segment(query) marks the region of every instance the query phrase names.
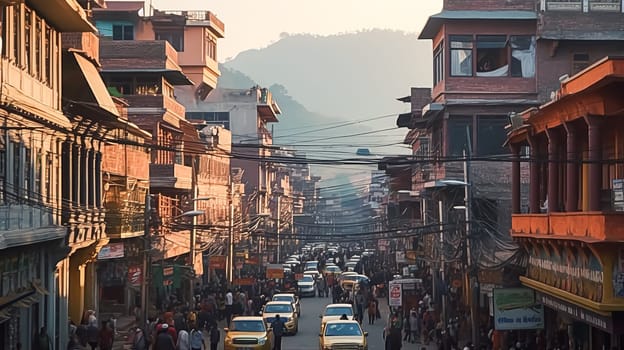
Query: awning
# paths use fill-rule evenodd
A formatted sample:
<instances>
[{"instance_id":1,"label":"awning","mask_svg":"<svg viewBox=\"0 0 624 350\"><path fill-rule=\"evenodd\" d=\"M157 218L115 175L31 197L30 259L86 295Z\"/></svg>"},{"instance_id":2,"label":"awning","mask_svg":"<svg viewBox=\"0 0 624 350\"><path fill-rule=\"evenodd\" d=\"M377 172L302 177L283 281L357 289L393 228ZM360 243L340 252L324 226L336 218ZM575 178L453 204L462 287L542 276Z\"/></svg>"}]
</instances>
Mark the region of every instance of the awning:
<instances>
[{"instance_id":1,"label":"awning","mask_svg":"<svg viewBox=\"0 0 624 350\"><path fill-rule=\"evenodd\" d=\"M433 39L438 33L441 27L446 21L455 20L476 20L480 21L485 20L536 20L537 18L535 11L515 10L445 10L429 17L425 26L417 39Z\"/></svg>"},{"instance_id":2,"label":"awning","mask_svg":"<svg viewBox=\"0 0 624 350\"><path fill-rule=\"evenodd\" d=\"M0 297L0 322L11 317L12 309L17 307L22 308L27 308L39 301L42 295L49 295L49 292L41 285L40 281L34 280L36 281L31 281L31 288L12 293L2 297Z\"/></svg>"},{"instance_id":3,"label":"awning","mask_svg":"<svg viewBox=\"0 0 624 350\"><path fill-rule=\"evenodd\" d=\"M190 80L182 71L173 69L159 68L125 68L121 69L102 69L102 73L111 74L125 75L132 74L157 74L163 76L167 81L173 85L177 86L186 85L194 85L193 81Z\"/></svg>"},{"instance_id":4,"label":"awning","mask_svg":"<svg viewBox=\"0 0 624 350\"><path fill-rule=\"evenodd\" d=\"M113 115L119 118L119 113L98 71L93 63L77 52L70 52L80 70L83 81L83 84L87 86L92 96L94 102L101 108Z\"/></svg>"}]
</instances>

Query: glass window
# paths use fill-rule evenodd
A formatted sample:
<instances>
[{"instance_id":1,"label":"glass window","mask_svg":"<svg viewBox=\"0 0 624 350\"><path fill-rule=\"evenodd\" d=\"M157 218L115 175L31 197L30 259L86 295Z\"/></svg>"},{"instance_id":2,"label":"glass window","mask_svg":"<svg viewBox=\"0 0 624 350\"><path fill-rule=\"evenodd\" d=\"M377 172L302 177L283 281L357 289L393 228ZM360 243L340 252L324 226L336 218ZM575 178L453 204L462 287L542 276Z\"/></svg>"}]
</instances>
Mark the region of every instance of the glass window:
<instances>
[{"instance_id":1,"label":"glass window","mask_svg":"<svg viewBox=\"0 0 624 350\"><path fill-rule=\"evenodd\" d=\"M42 23L41 18L35 17L35 32L34 39L35 37L34 50L34 62L33 73L38 79L42 79L42 55L41 46L43 33L42 28Z\"/></svg>"},{"instance_id":2,"label":"glass window","mask_svg":"<svg viewBox=\"0 0 624 350\"><path fill-rule=\"evenodd\" d=\"M535 76L535 36L510 36L511 56L511 75L515 77L531 78Z\"/></svg>"},{"instance_id":3,"label":"glass window","mask_svg":"<svg viewBox=\"0 0 624 350\"><path fill-rule=\"evenodd\" d=\"M325 312L325 316L340 316L344 314L348 316L352 316L353 314L353 309L350 307L328 307Z\"/></svg>"},{"instance_id":4,"label":"glass window","mask_svg":"<svg viewBox=\"0 0 624 350\"><path fill-rule=\"evenodd\" d=\"M24 58L23 67L28 71L32 73L31 68L31 49L32 51L31 45L32 11L26 7L24 17Z\"/></svg>"},{"instance_id":5,"label":"glass window","mask_svg":"<svg viewBox=\"0 0 624 350\"><path fill-rule=\"evenodd\" d=\"M508 75L509 68L507 42L507 36L503 35L478 35L476 44L477 48L477 76L499 77Z\"/></svg>"},{"instance_id":6,"label":"glass window","mask_svg":"<svg viewBox=\"0 0 624 350\"><path fill-rule=\"evenodd\" d=\"M434 67L434 86L435 86L444 79L444 60L443 49L445 43L441 42L434 51L433 57Z\"/></svg>"},{"instance_id":7,"label":"glass window","mask_svg":"<svg viewBox=\"0 0 624 350\"><path fill-rule=\"evenodd\" d=\"M469 135L472 136L472 117L462 117L454 116L449 119L447 123L448 135L447 134L448 152L447 156L463 156L463 152L468 150L469 141L470 141Z\"/></svg>"},{"instance_id":8,"label":"glass window","mask_svg":"<svg viewBox=\"0 0 624 350\"><path fill-rule=\"evenodd\" d=\"M266 313L291 313L292 311L292 306L289 304L275 304L271 305L266 305L264 311Z\"/></svg>"},{"instance_id":9,"label":"glass window","mask_svg":"<svg viewBox=\"0 0 624 350\"><path fill-rule=\"evenodd\" d=\"M44 69L45 79L49 87L52 85L51 79L52 63L51 56L52 58L52 31L50 26L46 25L45 28L44 49L45 55L45 65Z\"/></svg>"},{"instance_id":10,"label":"glass window","mask_svg":"<svg viewBox=\"0 0 624 350\"><path fill-rule=\"evenodd\" d=\"M325 329L325 336L361 336L362 334L360 326L354 322L342 322L338 323L332 323L328 325Z\"/></svg>"},{"instance_id":11,"label":"glass window","mask_svg":"<svg viewBox=\"0 0 624 350\"><path fill-rule=\"evenodd\" d=\"M134 29L132 25L113 25L113 40L134 40Z\"/></svg>"},{"instance_id":12,"label":"glass window","mask_svg":"<svg viewBox=\"0 0 624 350\"><path fill-rule=\"evenodd\" d=\"M178 31L158 32L156 34L156 40L165 40L169 42L176 51L180 52L184 52L184 33L183 29Z\"/></svg>"},{"instance_id":13,"label":"glass window","mask_svg":"<svg viewBox=\"0 0 624 350\"><path fill-rule=\"evenodd\" d=\"M472 56L473 40L472 36L466 35L450 35L450 52L451 58L450 62L451 68L451 76L472 76Z\"/></svg>"},{"instance_id":14,"label":"glass window","mask_svg":"<svg viewBox=\"0 0 624 350\"><path fill-rule=\"evenodd\" d=\"M508 116L478 116L477 141L477 153L479 156L507 154L508 152L503 145L507 136L505 127L508 123Z\"/></svg>"},{"instance_id":15,"label":"glass window","mask_svg":"<svg viewBox=\"0 0 624 350\"><path fill-rule=\"evenodd\" d=\"M16 65L20 66L22 60L21 55L21 31L22 25L21 12L21 8L19 4L13 6L13 29L12 27L13 33L13 57L15 60Z\"/></svg>"},{"instance_id":16,"label":"glass window","mask_svg":"<svg viewBox=\"0 0 624 350\"><path fill-rule=\"evenodd\" d=\"M264 322L262 321L232 321L230 328L231 331L252 332L264 332L265 330Z\"/></svg>"}]
</instances>

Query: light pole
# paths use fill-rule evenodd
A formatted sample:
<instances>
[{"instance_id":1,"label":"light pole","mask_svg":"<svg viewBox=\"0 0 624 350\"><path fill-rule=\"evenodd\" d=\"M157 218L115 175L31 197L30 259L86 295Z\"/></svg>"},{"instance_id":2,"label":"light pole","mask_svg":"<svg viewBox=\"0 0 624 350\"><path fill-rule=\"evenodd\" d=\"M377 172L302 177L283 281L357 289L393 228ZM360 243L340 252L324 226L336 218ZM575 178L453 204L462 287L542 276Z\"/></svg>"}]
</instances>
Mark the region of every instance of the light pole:
<instances>
[{"instance_id":1,"label":"light pole","mask_svg":"<svg viewBox=\"0 0 624 350\"><path fill-rule=\"evenodd\" d=\"M194 210L189 211L182 214L175 218L186 217L192 217L192 225L190 235L190 245L189 249L190 263L190 268L194 275L195 269L194 271L196 244L196 236L197 216L204 215L205 212L202 210ZM194 297L194 279L192 276L189 280L189 303L191 303ZM194 209L196 206L196 200L199 200L194 198L193 203Z\"/></svg>"},{"instance_id":2,"label":"light pole","mask_svg":"<svg viewBox=\"0 0 624 350\"><path fill-rule=\"evenodd\" d=\"M230 187L229 210L228 238L228 245L227 268L226 275L227 279L230 284L233 282L234 246L233 237L234 239L234 186L234 182L230 179Z\"/></svg>"},{"instance_id":3,"label":"light pole","mask_svg":"<svg viewBox=\"0 0 624 350\"><path fill-rule=\"evenodd\" d=\"M277 258L275 263L279 263L281 260L281 242L280 237L281 215L281 196L278 192L277 195L277 215L276 222L277 250Z\"/></svg>"}]
</instances>

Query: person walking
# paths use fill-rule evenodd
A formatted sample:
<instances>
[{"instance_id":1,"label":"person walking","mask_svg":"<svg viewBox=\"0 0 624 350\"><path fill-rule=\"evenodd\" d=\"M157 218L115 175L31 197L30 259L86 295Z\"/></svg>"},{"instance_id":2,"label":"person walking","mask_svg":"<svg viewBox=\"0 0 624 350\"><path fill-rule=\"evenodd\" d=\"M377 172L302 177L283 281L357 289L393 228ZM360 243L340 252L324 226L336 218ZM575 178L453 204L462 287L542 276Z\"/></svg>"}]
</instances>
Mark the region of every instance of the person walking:
<instances>
[{"instance_id":1,"label":"person walking","mask_svg":"<svg viewBox=\"0 0 624 350\"><path fill-rule=\"evenodd\" d=\"M90 322L87 329L87 339L88 343L91 347L92 350L94 350L98 347L99 341L99 335L100 329L96 326L98 325L91 322Z\"/></svg>"},{"instance_id":2,"label":"person walking","mask_svg":"<svg viewBox=\"0 0 624 350\"><path fill-rule=\"evenodd\" d=\"M184 329L183 329L178 332L177 349L178 350L190 350L190 344L189 333Z\"/></svg>"},{"instance_id":3,"label":"person walking","mask_svg":"<svg viewBox=\"0 0 624 350\"><path fill-rule=\"evenodd\" d=\"M203 334L200 327L196 326L193 330L191 330L190 336L190 340L191 350L201 350L205 349L205 344L203 336Z\"/></svg>"},{"instance_id":4,"label":"person walking","mask_svg":"<svg viewBox=\"0 0 624 350\"><path fill-rule=\"evenodd\" d=\"M169 327L167 323L164 323L158 331L155 343L154 350L176 350L175 343L173 337L169 334L168 329Z\"/></svg>"},{"instance_id":5,"label":"person walking","mask_svg":"<svg viewBox=\"0 0 624 350\"><path fill-rule=\"evenodd\" d=\"M281 350L281 347L282 337L285 331L285 324L283 320L281 319L279 314L277 314L274 321L271 324L274 336L274 343L273 350Z\"/></svg>"},{"instance_id":6,"label":"person walking","mask_svg":"<svg viewBox=\"0 0 624 350\"><path fill-rule=\"evenodd\" d=\"M102 321L102 326L99 333L99 345L101 350L111 350L113 346L114 338L114 330L109 326L109 322L107 321Z\"/></svg>"},{"instance_id":7,"label":"person walking","mask_svg":"<svg viewBox=\"0 0 624 350\"><path fill-rule=\"evenodd\" d=\"M137 327L134 333L132 341L132 350L148 350L149 344L149 342L145 333L141 328Z\"/></svg>"},{"instance_id":8,"label":"person walking","mask_svg":"<svg viewBox=\"0 0 624 350\"><path fill-rule=\"evenodd\" d=\"M210 340L210 350L217 350L219 342L220 342L220 332L216 323L213 323L210 328L209 336Z\"/></svg>"},{"instance_id":9,"label":"person walking","mask_svg":"<svg viewBox=\"0 0 624 350\"><path fill-rule=\"evenodd\" d=\"M411 335L410 336L411 343L414 343L418 341L419 336L420 332L420 329L419 324L420 326L419 318L417 312L415 308L410 309L409 320L409 326Z\"/></svg>"},{"instance_id":10,"label":"person walking","mask_svg":"<svg viewBox=\"0 0 624 350\"><path fill-rule=\"evenodd\" d=\"M228 325L231 321L233 310L234 297L232 292L229 288L225 296L225 313L226 321Z\"/></svg>"},{"instance_id":11,"label":"person walking","mask_svg":"<svg viewBox=\"0 0 624 350\"><path fill-rule=\"evenodd\" d=\"M368 315L368 323L369 325L373 325L376 317L376 301L371 296L371 300L370 298L367 309Z\"/></svg>"}]
</instances>

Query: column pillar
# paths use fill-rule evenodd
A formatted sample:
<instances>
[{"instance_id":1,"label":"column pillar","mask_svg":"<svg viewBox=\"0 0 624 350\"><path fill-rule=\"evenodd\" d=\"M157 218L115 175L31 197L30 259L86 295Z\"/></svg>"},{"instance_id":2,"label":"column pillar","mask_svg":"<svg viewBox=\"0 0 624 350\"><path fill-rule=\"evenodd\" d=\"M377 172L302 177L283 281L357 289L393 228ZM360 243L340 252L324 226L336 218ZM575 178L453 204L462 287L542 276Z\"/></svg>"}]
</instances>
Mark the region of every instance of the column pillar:
<instances>
[{"instance_id":1,"label":"column pillar","mask_svg":"<svg viewBox=\"0 0 624 350\"><path fill-rule=\"evenodd\" d=\"M87 150L85 146L81 147L80 157L79 162L80 160L78 171L79 169L79 179L80 183L79 188L80 188L79 199L81 207L85 207L89 206L87 202L88 198L88 171L87 172L88 167L87 163L89 150Z\"/></svg>"},{"instance_id":2,"label":"column pillar","mask_svg":"<svg viewBox=\"0 0 624 350\"><path fill-rule=\"evenodd\" d=\"M602 143L601 120L599 116L586 116L585 119L588 125L589 165L588 183L589 189L589 211L601 211L601 206L602 173L602 152L601 147Z\"/></svg>"},{"instance_id":3,"label":"column pillar","mask_svg":"<svg viewBox=\"0 0 624 350\"><path fill-rule=\"evenodd\" d=\"M540 169L540 157L539 142L536 136L529 136L528 140L530 147L530 178L529 201L529 213L540 213L540 203L539 205L540 196L539 192L540 188L539 167Z\"/></svg>"},{"instance_id":4,"label":"column pillar","mask_svg":"<svg viewBox=\"0 0 624 350\"><path fill-rule=\"evenodd\" d=\"M102 208L102 176L101 172L102 154L99 150L95 154L95 201L94 201L96 208Z\"/></svg>"},{"instance_id":5,"label":"column pillar","mask_svg":"<svg viewBox=\"0 0 624 350\"><path fill-rule=\"evenodd\" d=\"M576 128L570 123L563 123L566 131L566 193L565 212L574 212L578 211L579 181L579 174L578 153L577 144L578 142Z\"/></svg>"},{"instance_id":6,"label":"column pillar","mask_svg":"<svg viewBox=\"0 0 624 350\"><path fill-rule=\"evenodd\" d=\"M79 194L80 190L79 177L79 172L80 164L79 160L81 151L80 146L74 143L72 146L72 151L70 175L71 179L71 206L79 206L80 200Z\"/></svg>"},{"instance_id":7,"label":"column pillar","mask_svg":"<svg viewBox=\"0 0 624 350\"><path fill-rule=\"evenodd\" d=\"M87 189L87 204L89 208L96 208L95 197L96 185L95 180L96 182L95 167L95 152L93 148L89 148L86 161L87 166L86 172L88 184Z\"/></svg>"},{"instance_id":8,"label":"column pillar","mask_svg":"<svg viewBox=\"0 0 624 350\"><path fill-rule=\"evenodd\" d=\"M558 153L560 137L557 129L546 129L546 133L548 140L548 175L547 192L548 206L547 208L548 212L555 212L559 211L559 160Z\"/></svg>"},{"instance_id":9,"label":"column pillar","mask_svg":"<svg viewBox=\"0 0 624 350\"><path fill-rule=\"evenodd\" d=\"M521 196L520 163L520 146L517 144L511 144L510 148L512 153L512 214L521 214Z\"/></svg>"}]
</instances>

